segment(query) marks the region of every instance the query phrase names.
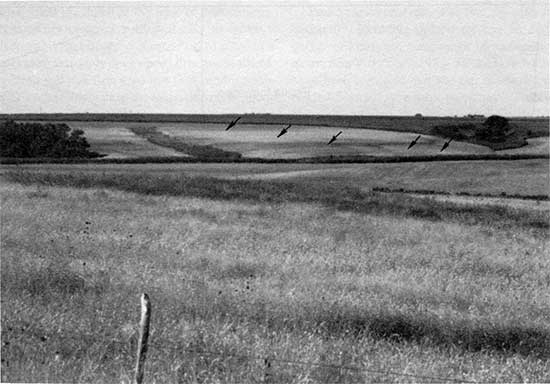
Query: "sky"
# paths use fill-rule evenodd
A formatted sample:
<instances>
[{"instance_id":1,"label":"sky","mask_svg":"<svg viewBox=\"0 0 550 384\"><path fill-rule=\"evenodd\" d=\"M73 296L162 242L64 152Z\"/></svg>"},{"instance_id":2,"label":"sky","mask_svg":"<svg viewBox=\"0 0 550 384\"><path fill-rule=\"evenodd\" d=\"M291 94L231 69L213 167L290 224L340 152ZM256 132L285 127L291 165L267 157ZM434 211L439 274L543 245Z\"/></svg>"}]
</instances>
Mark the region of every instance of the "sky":
<instances>
[{"instance_id":1,"label":"sky","mask_svg":"<svg viewBox=\"0 0 550 384\"><path fill-rule=\"evenodd\" d=\"M514 116L549 115L549 7L547 1L455 1L404 1L320 2L165 2L143 3L36 2L0 3L0 113L46 112L157 113L263 113L373 115L409 115L417 113L436 116L474 114Z\"/></svg>"}]
</instances>

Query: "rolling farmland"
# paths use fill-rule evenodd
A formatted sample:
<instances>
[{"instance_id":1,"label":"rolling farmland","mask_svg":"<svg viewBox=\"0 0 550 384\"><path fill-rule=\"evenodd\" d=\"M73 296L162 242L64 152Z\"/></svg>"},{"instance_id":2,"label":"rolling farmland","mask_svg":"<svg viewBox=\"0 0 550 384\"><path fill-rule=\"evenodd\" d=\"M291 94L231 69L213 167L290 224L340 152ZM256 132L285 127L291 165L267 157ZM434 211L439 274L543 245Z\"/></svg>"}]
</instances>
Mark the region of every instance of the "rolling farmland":
<instances>
[{"instance_id":1,"label":"rolling farmland","mask_svg":"<svg viewBox=\"0 0 550 384\"><path fill-rule=\"evenodd\" d=\"M389 116L315 115L244 114L246 115L226 114L209 115L188 114L57 114L0 114L0 119L58 121L95 123L100 122L133 123L167 123L220 124L224 125L242 115L241 124L264 125L281 125L290 124L297 125L371 129L408 132L417 132L423 134L428 134L433 126L439 125L473 123L480 123L484 121L485 117L443 117ZM510 117L510 122L516 125L527 133L526 137L549 137L549 117Z\"/></svg>"},{"instance_id":2,"label":"rolling farmland","mask_svg":"<svg viewBox=\"0 0 550 384\"><path fill-rule=\"evenodd\" d=\"M2 381L34 381L129 382L137 341L138 300L140 292L147 292L153 303L153 322L145 376L151 382L258 382L268 377L274 382L302 382L535 381L547 381L550 338L548 323L548 241L550 222L550 166L547 158L519 160L402 162L398 163L147 163L25 164L0 166L2 285ZM406 148L418 134L404 131L295 125L277 140L283 126L266 124L238 124L226 132L224 124L183 122L72 122L71 128L84 130L93 150L107 154L109 159L186 158L187 154L177 148L201 150L209 146L264 159L359 155L406 156L438 154L445 139L424 134L412 149ZM454 141L444 155L493 153L490 148ZM548 137L533 137L528 146L501 152L546 154ZM139 132L158 132L162 146L144 138ZM342 129L342 135L329 146L327 141Z\"/></svg>"},{"instance_id":3,"label":"rolling farmland","mask_svg":"<svg viewBox=\"0 0 550 384\"><path fill-rule=\"evenodd\" d=\"M0 383L257 384L550 383L550 228L549 3L544 0L305 1L217 0L168 2L6 2L0 3L2 92L0 106Z\"/></svg>"},{"instance_id":4,"label":"rolling farmland","mask_svg":"<svg viewBox=\"0 0 550 384\"><path fill-rule=\"evenodd\" d=\"M339 131L340 127L293 125L287 134L277 139L277 135L284 125L262 124L238 124L228 132L224 130L226 124L198 123L152 123L120 122L70 121L68 126L84 131L92 150L105 154L109 158L167 157L177 156L186 157L187 153L152 143L130 130L135 127L151 127L164 134L182 140L188 145L210 146L226 151L240 153L243 157L273 159L295 159L313 157L387 156L394 157L469 155L515 154L548 155L549 151L548 137L537 137L528 139L529 145L520 148L510 149L496 152L487 147L459 141L454 141L444 152L440 151L446 139L423 134L415 146L408 150L409 143L418 136L412 125L409 132L405 132L403 127L390 127L390 130L357 128L345 128L338 140L329 146L327 144L330 138Z\"/></svg>"},{"instance_id":5,"label":"rolling farmland","mask_svg":"<svg viewBox=\"0 0 550 384\"><path fill-rule=\"evenodd\" d=\"M429 162L382 164L226 164L207 163L201 164L62 164L33 164L13 166L4 165L0 169L4 171L19 169L45 173L52 172L66 174L77 172L96 174L102 173L138 175L198 176L228 179L286 181L307 181L359 188L366 191L376 187L381 188L413 190L430 190L443 193L465 193L495 196L503 195L536 196L548 196L550 192L550 166L547 160L542 160Z\"/></svg>"},{"instance_id":6,"label":"rolling farmland","mask_svg":"<svg viewBox=\"0 0 550 384\"><path fill-rule=\"evenodd\" d=\"M172 136L184 138L189 141L207 145L214 145L223 149L239 152L248 157L271 158L292 158L326 156L380 155L401 156L438 154L444 141L440 138L429 136L424 136L414 149L407 150L407 146L417 135L413 133L406 133L380 130L358 129L349 128L344 130L340 138L330 146L326 145L330 138L340 130L336 127L317 127L293 126L286 135L277 140L276 135L280 129L275 129L271 126L253 125L239 126L228 132L219 132L220 125L210 125L189 124L182 126L162 126L158 128L163 132ZM453 154L472 154L493 153L489 148L466 143L458 143L446 153Z\"/></svg>"},{"instance_id":7,"label":"rolling farmland","mask_svg":"<svg viewBox=\"0 0 550 384\"><path fill-rule=\"evenodd\" d=\"M218 0L169 2L6 2L0 5L2 24L0 122L0 383L229 384L550 383L550 135L548 57L549 1L306 1Z\"/></svg>"}]
</instances>

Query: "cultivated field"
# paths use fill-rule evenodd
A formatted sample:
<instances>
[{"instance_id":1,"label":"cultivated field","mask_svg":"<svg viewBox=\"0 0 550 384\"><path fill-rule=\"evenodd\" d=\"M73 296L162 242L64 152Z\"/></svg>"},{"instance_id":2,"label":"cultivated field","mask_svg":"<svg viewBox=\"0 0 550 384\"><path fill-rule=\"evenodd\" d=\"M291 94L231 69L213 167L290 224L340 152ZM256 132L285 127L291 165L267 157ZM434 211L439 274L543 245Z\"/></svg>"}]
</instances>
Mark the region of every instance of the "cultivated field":
<instances>
[{"instance_id":1,"label":"cultivated field","mask_svg":"<svg viewBox=\"0 0 550 384\"><path fill-rule=\"evenodd\" d=\"M549 141L547 136L529 139L529 145L511 150L495 151L487 147L458 141L453 142L444 152L440 152L445 139L424 134L415 146L407 150L409 143L418 136L418 127L412 126L407 133L402 126L396 127L389 126L390 130L377 129L295 125L291 127L288 133L279 138L276 137L286 124L238 124L229 131L225 131L225 124L202 123L160 123L71 121L66 122L71 128L83 130L91 146L91 150L108 155L109 158L185 156L186 154L167 147L153 144L128 129L134 127L156 127L161 133L184 140L189 145L209 145L227 151L237 152L246 157L294 159L308 157L331 156L396 156L494 154L549 154ZM335 143L327 145L329 139L341 130L344 131Z\"/></svg>"},{"instance_id":2,"label":"cultivated field","mask_svg":"<svg viewBox=\"0 0 550 384\"><path fill-rule=\"evenodd\" d=\"M229 131L223 131L220 125L210 124L187 124L178 126L162 126L158 129L171 136L181 137L192 142L204 145L212 145L227 150L239 152L248 157L273 158L292 158L326 156L343 156L358 155L391 156L432 155L438 154L445 140L434 136L425 136L411 149L407 150L408 144L419 135L412 132L408 133L379 130L330 127L316 127L294 126L289 129L288 133L278 139L276 137L284 126L276 127L272 126L250 125L237 126ZM473 144L458 142L444 154L472 154L493 153L491 149ZM328 142L333 135L337 134L341 129L344 133L329 147Z\"/></svg>"},{"instance_id":3,"label":"cultivated field","mask_svg":"<svg viewBox=\"0 0 550 384\"><path fill-rule=\"evenodd\" d=\"M434 126L441 125L452 125L474 123L483 123L487 117L445 117L425 116L421 117L413 116L323 115L290 115L268 114L246 114L242 115L228 114L205 114L201 115L187 114L87 114L0 114L0 119L58 121L83 122L91 123L102 122L141 123L175 123L226 124L238 117L242 117L241 123L256 125L280 125L289 124L309 126L339 127L384 130L404 132L417 132L423 134L429 134ZM549 117L507 117L511 123L517 127L529 137L549 137Z\"/></svg>"},{"instance_id":4,"label":"cultivated field","mask_svg":"<svg viewBox=\"0 0 550 384\"><path fill-rule=\"evenodd\" d=\"M71 128L76 129L83 129L92 150L102 154L106 154L108 158L124 158L147 157L160 156L158 157L171 156L186 156L186 155L172 149L156 145L149 142L145 139L136 135L126 128L120 127L99 127L91 125L82 126L79 124L71 124Z\"/></svg>"},{"instance_id":5,"label":"cultivated field","mask_svg":"<svg viewBox=\"0 0 550 384\"><path fill-rule=\"evenodd\" d=\"M195 173L175 167L159 173L158 165L122 168L91 166L49 166L38 172L36 166L3 167L1 190L2 381L105 382L129 382L134 361L140 292L148 292L153 302L152 335L146 370L146 382L287 382L304 383L351 382L442 382L448 379L490 382L550 381L550 306L549 216L548 212L515 207L457 204L396 194L374 193L334 179L330 172L315 180L301 177L281 179L227 177L229 170L218 164L192 164ZM268 174L257 164L241 164L234 174ZM200 166L218 170L220 178L201 176ZM429 166L416 169L417 175L437 173ZM535 163L522 163L520 170L541 167ZM389 170L370 169L373 177ZM357 167L353 171L366 178Z\"/></svg>"}]
</instances>

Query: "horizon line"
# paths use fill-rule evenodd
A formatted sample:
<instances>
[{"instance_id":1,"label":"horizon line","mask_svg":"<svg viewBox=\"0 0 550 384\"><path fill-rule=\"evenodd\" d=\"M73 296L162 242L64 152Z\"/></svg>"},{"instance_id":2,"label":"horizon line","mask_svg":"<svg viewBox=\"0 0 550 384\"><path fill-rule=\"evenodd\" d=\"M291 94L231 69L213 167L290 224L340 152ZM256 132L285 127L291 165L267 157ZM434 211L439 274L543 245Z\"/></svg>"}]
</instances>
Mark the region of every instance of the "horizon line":
<instances>
[{"instance_id":1,"label":"horizon line","mask_svg":"<svg viewBox=\"0 0 550 384\"><path fill-rule=\"evenodd\" d=\"M243 113L235 112L213 113L197 113L161 112L0 112L0 116L19 115L173 115L188 116L192 115L197 116L222 116L233 115L240 116L253 115L308 116L339 116L352 117L356 116L371 117L414 117L423 118L427 117L442 118L457 118L480 117L487 117L495 115L513 118L550 118L550 115L513 115L491 114L474 113L463 115L449 115L451 114L442 115L406 114L333 114L293 113L282 113L260 112L247 112Z\"/></svg>"}]
</instances>

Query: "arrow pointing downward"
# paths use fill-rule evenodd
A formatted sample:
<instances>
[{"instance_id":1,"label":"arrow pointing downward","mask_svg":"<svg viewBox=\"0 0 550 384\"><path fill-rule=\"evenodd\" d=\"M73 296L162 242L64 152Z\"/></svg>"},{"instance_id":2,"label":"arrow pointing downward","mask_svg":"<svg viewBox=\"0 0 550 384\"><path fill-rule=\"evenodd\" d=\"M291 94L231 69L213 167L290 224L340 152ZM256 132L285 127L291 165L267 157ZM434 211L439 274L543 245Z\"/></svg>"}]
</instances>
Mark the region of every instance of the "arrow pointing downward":
<instances>
[{"instance_id":1,"label":"arrow pointing downward","mask_svg":"<svg viewBox=\"0 0 550 384\"><path fill-rule=\"evenodd\" d=\"M283 129L278 135L277 138L281 137L282 136L288 132L288 130L291 126L292 125L288 125L288 127L284 128Z\"/></svg>"},{"instance_id":2,"label":"arrow pointing downward","mask_svg":"<svg viewBox=\"0 0 550 384\"><path fill-rule=\"evenodd\" d=\"M327 145L329 145L333 143L342 132L341 130L338 134L334 135L328 143Z\"/></svg>"},{"instance_id":3,"label":"arrow pointing downward","mask_svg":"<svg viewBox=\"0 0 550 384\"><path fill-rule=\"evenodd\" d=\"M448 140L450 141L445 142L441 150L439 151L442 152L447 148L448 148L449 145L453 139L452 137L451 139Z\"/></svg>"},{"instance_id":4,"label":"arrow pointing downward","mask_svg":"<svg viewBox=\"0 0 550 384\"><path fill-rule=\"evenodd\" d=\"M407 149L408 149L408 150L414 146L421 137L421 135L418 135L418 137L412 141L409 145Z\"/></svg>"},{"instance_id":5,"label":"arrow pointing downward","mask_svg":"<svg viewBox=\"0 0 550 384\"><path fill-rule=\"evenodd\" d=\"M228 126L227 126L225 130L227 131L237 124L237 123L241 118L242 117L238 117L237 119L231 121Z\"/></svg>"}]
</instances>

